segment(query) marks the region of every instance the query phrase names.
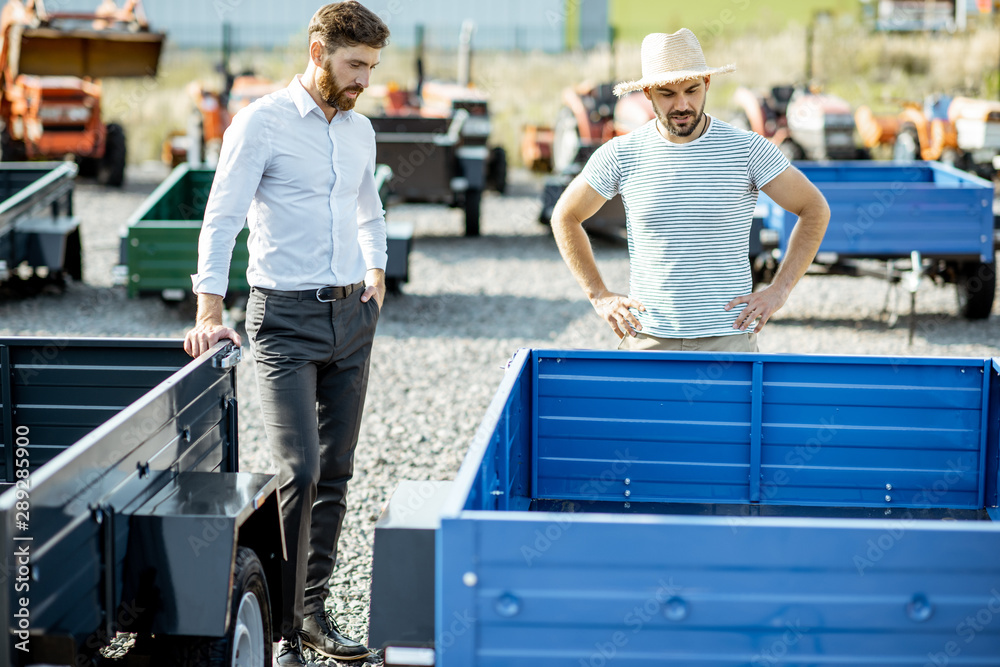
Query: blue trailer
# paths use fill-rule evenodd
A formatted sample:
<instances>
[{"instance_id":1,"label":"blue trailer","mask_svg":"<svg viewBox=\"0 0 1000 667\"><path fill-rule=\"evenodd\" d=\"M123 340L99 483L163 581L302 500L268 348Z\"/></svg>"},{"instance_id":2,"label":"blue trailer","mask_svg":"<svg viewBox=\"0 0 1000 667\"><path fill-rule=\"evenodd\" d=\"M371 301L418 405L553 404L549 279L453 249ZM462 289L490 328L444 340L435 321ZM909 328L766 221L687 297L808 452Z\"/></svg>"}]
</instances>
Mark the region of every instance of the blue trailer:
<instances>
[{"instance_id":1,"label":"blue trailer","mask_svg":"<svg viewBox=\"0 0 1000 667\"><path fill-rule=\"evenodd\" d=\"M542 664L557 667L628 665L976 665L1000 665L1000 531L997 507L1000 418L1000 359L918 358L537 350L516 353L442 505L436 539L434 663L428 643L402 642L407 660L386 664L436 664L440 667ZM414 646L423 646L424 662L414 661Z\"/></svg>"},{"instance_id":2,"label":"blue trailer","mask_svg":"<svg viewBox=\"0 0 1000 667\"><path fill-rule=\"evenodd\" d=\"M877 275L889 275L898 281L901 274L892 267L899 261L911 271L957 287L961 315L969 319L986 319L991 312L996 286L994 248L993 185L986 180L938 162L892 163L888 162L844 162L816 163L801 162L794 165L821 190L831 207L831 219L816 260L818 266L831 273L844 274L865 273L858 260L881 260L890 264L887 270L879 269ZM781 208L763 194L759 198L768 210L761 238L766 251L755 265L759 280L767 280L767 272L784 255L797 217Z\"/></svg>"}]
</instances>

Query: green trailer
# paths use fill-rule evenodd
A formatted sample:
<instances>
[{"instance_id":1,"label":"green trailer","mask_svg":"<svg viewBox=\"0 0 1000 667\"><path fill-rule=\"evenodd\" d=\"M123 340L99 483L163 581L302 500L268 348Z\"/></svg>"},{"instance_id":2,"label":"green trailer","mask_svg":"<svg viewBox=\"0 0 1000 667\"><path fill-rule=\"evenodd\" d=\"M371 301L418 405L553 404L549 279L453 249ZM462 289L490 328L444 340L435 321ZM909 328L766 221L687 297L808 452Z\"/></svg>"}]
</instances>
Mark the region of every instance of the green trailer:
<instances>
[{"instance_id":1,"label":"green trailer","mask_svg":"<svg viewBox=\"0 0 1000 667\"><path fill-rule=\"evenodd\" d=\"M119 265L116 269L116 282L127 287L129 298L156 294L169 301L184 300L191 291L191 274L196 273L198 240L205 210L215 173L214 169L182 164L175 168L168 177L151 193L130 218L121 237ZM390 260L387 269L387 281L391 290L398 291L401 283L408 280L407 262L413 226L396 223L388 226ZM230 270L227 300L233 302L246 297L250 291L246 276L248 261L248 229L245 225L235 244ZM375 176L384 202L392 169L378 164Z\"/></svg>"}]
</instances>

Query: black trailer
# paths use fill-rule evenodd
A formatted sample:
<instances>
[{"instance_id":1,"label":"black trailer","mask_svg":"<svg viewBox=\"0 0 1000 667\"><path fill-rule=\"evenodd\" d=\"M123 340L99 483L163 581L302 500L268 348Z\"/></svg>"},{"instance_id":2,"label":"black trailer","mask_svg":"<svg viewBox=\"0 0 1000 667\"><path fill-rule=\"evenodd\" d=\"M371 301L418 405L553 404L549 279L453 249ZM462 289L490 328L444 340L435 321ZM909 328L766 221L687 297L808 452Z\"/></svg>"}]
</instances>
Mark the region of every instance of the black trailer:
<instances>
[{"instance_id":1,"label":"black trailer","mask_svg":"<svg viewBox=\"0 0 1000 667\"><path fill-rule=\"evenodd\" d=\"M279 570L284 551L276 478L270 475L238 472L236 367L241 351L227 342L192 361L177 340L0 338L0 484L0 539L4 548L0 614L9 627L8 641L0 641L0 665L87 665L117 631L137 634L131 654L144 654L148 665L270 665L273 639L281 626Z\"/></svg>"},{"instance_id":2,"label":"black trailer","mask_svg":"<svg viewBox=\"0 0 1000 667\"><path fill-rule=\"evenodd\" d=\"M413 116L386 116L370 118L376 133L376 161L393 169L389 187L391 194L405 201L439 203L462 208L465 216L465 236L478 236L480 232L480 210L482 194L487 185L491 156L490 148L478 141L473 141L462 129L470 119L469 111L459 108L448 118Z\"/></svg>"},{"instance_id":3,"label":"black trailer","mask_svg":"<svg viewBox=\"0 0 1000 667\"><path fill-rule=\"evenodd\" d=\"M66 276L82 281L81 245L78 220L73 213L73 191L78 166L69 162L0 163L0 292L25 293L48 284L61 284Z\"/></svg>"}]
</instances>

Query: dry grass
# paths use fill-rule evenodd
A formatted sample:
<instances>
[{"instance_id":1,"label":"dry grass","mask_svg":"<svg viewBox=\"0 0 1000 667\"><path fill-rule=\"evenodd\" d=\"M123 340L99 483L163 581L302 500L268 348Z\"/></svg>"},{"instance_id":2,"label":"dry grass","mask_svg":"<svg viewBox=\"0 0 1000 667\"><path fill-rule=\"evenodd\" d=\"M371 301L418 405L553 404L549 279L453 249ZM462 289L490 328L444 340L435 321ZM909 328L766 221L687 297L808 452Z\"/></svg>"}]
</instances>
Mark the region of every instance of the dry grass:
<instances>
[{"instance_id":1,"label":"dry grass","mask_svg":"<svg viewBox=\"0 0 1000 667\"><path fill-rule=\"evenodd\" d=\"M868 104L878 111L897 110L900 99L919 100L932 93L965 94L997 99L1000 88L1000 28L987 26L959 35L903 35L873 34L851 23L823 25L817 32L814 51L814 81L856 105ZM489 93L494 121L494 142L505 146L513 162L518 162L520 131L525 124L551 124L561 105L561 90L587 79L595 82L631 78L640 73L638 45L617 45L613 67L607 49L567 54L523 53L476 53L472 69L475 84ZM183 129L193 106L184 87L194 79L218 83L218 54L184 51L166 53L157 80L112 81L106 82L106 116L126 124L131 162L158 159L161 143L170 130ZM732 113L729 104L733 90L740 84L756 88L805 81L805 28L794 26L773 34L748 33L705 41L709 64L737 62L737 73L714 79L708 109L726 120ZM259 74L286 81L304 66L304 58L296 51L241 54L234 62L234 70L255 69ZM412 52L390 46L383 52L375 83L396 82L405 88L416 82ZM424 61L429 78L453 79L458 68L455 53L429 52ZM378 100L362 97L358 110L372 113Z\"/></svg>"}]
</instances>

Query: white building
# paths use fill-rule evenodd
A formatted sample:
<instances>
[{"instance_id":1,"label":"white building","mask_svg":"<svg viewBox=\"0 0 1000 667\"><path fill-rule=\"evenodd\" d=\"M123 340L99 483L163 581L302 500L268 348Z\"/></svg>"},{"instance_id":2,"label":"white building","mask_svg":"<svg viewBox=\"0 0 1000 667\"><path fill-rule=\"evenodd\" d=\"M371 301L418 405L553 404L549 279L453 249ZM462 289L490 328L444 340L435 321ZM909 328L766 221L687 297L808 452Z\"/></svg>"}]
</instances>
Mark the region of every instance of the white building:
<instances>
[{"instance_id":1,"label":"white building","mask_svg":"<svg viewBox=\"0 0 1000 667\"><path fill-rule=\"evenodd\" d=\"M590 47L607 41L608 0L503 0L492 2L477 0L361 0L364 4L382 17L392 31L391 43L401 46L412 46L418 23L425 26L425 44L430 48L453 48L457 45L463 22L468 19L475 23L474 47L478 49L561 51L568 46ZM231 23L235 49L284 47L305 39L305 29L312 14L323 4L322 0L144 0L145 11L154 29L166 31L171 44L178 47L219 48L223 22ZM96 7L98 0L47 0L46 5L54 11L53 5L70 8Z\"/></svg>"}]
</instances>

